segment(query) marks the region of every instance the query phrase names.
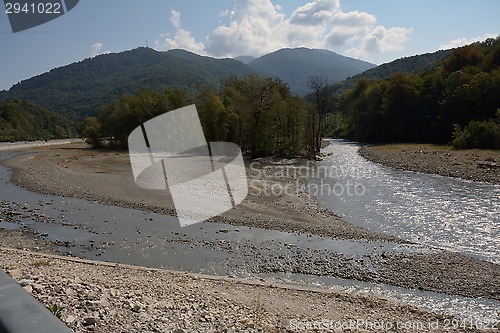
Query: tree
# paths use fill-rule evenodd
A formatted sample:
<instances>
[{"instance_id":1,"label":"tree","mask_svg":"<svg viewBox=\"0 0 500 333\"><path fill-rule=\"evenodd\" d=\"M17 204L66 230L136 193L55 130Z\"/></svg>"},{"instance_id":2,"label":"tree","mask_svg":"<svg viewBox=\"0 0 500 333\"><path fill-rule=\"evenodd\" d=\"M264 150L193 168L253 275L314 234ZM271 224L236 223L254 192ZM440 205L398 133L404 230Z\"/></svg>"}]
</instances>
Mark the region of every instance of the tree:
<instances>
[{"instance_id":1,"label":"tree","mask_svg":"<svg viewBox=\"0 0 500 333\"><path fill-rule=\"evenodd\" d=\"M392 139L398 142L407 142L415 140L417 133L415 125L418 121L420 109L419 105L420 101L420 92L422 81L419 77L400 72L392 75L387 81L383 95L382 106L385 122L385 129L389 132Z\"/></svg>"},{"instance_id":2,"label":"tree","mask_svg":"<svg viewBox=\"0 0 500 333\"><path fill-rule=\"evenodd\" d=\"M321 139L324 135L325 131L325 123L327 106L327 102L328 96L326 88L328 84L326 77L322 76L311 76L309 84L311 89L312 89L315 97L315 110L309 119L309 129L312 130L311 137L312 139L310 143L311 147L310 154L315 156L319 151L321 147Z\"/></svg>"},{"instance_id":3,"label":"tree","mask_svg":"<svg viewBox=\"0 0 500 333\"><path fill-rule=\"evenodd\" d=\"M451 73L462 69L468 66L475 66L479 64L483 60L484 56L483 51L480 46L473 44L457 48L453 50L452 54L445 59L443 63L443 66L447 73Z\"/></svg>"},{"instance_id":4,"label":"tree","mask_svg":"<svg viewBox=\"0 0 500 333\"><path fill-rule=\"evenodd\" d=\"M81 125L80 132L83 138L85 138L88 144L95 148L101 148L103 145L101 131L101 127L100 123L96 117L87 117Z\"/></svg>"}]
</instances>

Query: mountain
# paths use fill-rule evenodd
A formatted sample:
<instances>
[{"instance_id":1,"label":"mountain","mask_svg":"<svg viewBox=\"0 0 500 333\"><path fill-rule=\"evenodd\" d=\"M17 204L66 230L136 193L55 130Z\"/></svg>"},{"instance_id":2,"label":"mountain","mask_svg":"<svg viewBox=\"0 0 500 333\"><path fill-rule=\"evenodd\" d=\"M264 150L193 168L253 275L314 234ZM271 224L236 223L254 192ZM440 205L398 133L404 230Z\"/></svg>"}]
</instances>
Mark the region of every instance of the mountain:
<instances>
[{"instance_id":1,"label":"mountain","mask_svg":"<svg viewBox=\"0 0 500 333\"><path fill-rule=\"evenodd\" d=\"M25 80L15 85L9 91L0 91L0 103L10 99L27 100L73 119L81 119L89 115L95 115L102 105L110 103L125 94L137 94L141 89L150 88L160 93L168 87L183 88L189 93L194 93L200 85L211 85L218 88L221 81L233 75L240 76L258 72L265 76L278 77L290 86L292 93L304 95L310 92L309 81L311 76L325 76L330 84L340 81L375 66L366 62L342 56L330 51L303 48L293 49L283 49L256 59L248 56L239 57L235 59L215 59L178 49L162 52L143 47L119 53L102 55L54 69L46 73Z\"/></svg>"},{"instance_id":2,"label":"mountain","mask_svg":"<svg viewBox=\"0 0 500 333\"><path fill-rule=\"evenodd\" d=\"M248 64L256 59L256 57L250 56L239 56L232 59L245 63L243 64Z\"/></svg>"},{"instance_id":3,"label":"mountain","mask_svg":"<svg viewBox=\"0 0 500 333\"><path fill-rule=\"evenodd\" d=\"M279 50L261 57L249 63L249 66L254 70L264 75L276 77L289 84L291 92L303 96L310 92L309 81L311 76L325 76L329 84L335 83L373 67L376 65L370 63L343 56L331 51L326 50L302 48L288 49Z\"/></svg>"},{"instance_id":4,"label":"mountain","mask_svg":"<svg viewBox=\"0 0 500 333\"><path fill-rule=\"evenodd\" d=\"M360 78L366 78L370 80L376 81L388 78L393 74L397 72L416 73L430 68L439 64L439 62L451 54L452 50L441 50L433 53L429 53L407 57L406 57L387 63L378 66L367 70L361 73L348 78L345 80L332 85L328 89L329 94L340 93L349 88L353 87Z\"/></svg>"},{"instance_id":5,"label":"mountain","mask_svg":"<svg viewBox=\"0 0 500 333\"><path fill-rule=\"evenodd\" d=\"M0 105L0 141L12 141L33 140L74 137L77 135L74 123L66 118L46 109L42 108L34 103L25 101L9 100Z\"/></svg>"},{"instance_id":6,"label":"mountain","mask_svg":"<svg viewBox=\"0 0 500 333\"><path fill-rule=\"evenodd\" d=\"M149 48L138 48L133 50L114 54L102 55L54 69L48 72L23 81L15 85L8 91L0 91L0 103L10 99L28 100L61 114L77 119L96 114L98 107L111 102L123 94L134 94L145 88L151 88L158 91L162 91L168 87L177 87L192 91L202 84L218 86L221 80L233 75L245 75L252 72L250 68L239 61L228 59L217 59L200 56L184 50L172 50L165 52L159 52Z\"/></svg>"}]
</instances>

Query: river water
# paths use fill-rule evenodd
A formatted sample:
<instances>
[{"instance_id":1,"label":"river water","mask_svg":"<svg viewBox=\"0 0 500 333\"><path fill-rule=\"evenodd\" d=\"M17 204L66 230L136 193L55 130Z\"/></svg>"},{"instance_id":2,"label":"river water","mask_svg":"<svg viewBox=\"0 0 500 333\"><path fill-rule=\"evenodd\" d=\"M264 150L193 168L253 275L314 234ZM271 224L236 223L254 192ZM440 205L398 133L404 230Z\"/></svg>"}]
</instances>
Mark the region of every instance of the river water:
<instances>
[{"instance_id":1,"label":"river water","mask_svg":"<svg viewBox=\"0 0 500 333\"><path fill-rule=\"evenodd\" d=\"M278 273L259 273L259 264L280 254L284 255L284 262L297 248L305 256L315 256L323 251L354 259L362 258L369 264L377 251L417 252L426 250L427 245L403 246L388 242L371 242L338 240L206 222L182 228L176 219L166 216L91 202L79 199L31 193L10 183L10 170L0 165L0 200L4 209L22 212L36 211L36 215L23 214L16 222L0 221L0 228L8 229L29 228L43 235L49 240L59 240L59 251L86 258L219 275L232 275L255 278L264 278L271 281L325 287L347 292L364 292L388 297L429 310L465 318L487 322L497 319L500 302L487 299L473 298L407 289L392 286L324 276ZM498 236L498 187L486 184L468 182L447 178L391 170L366 161L357 155L357 145L340 141L334 141L324 152L332 154L311 169L311 184L324 184L325 193L317 193L321 204L344 216L346 220L372 230L387 232L423 244L452 249L498 263L498 244L494 245ZM350 171L353 175L334 178L331 173L326 177L320 174L321 170L341 169ZM18 153L0 152L0 161ZM326 187L338 192L327 196ZM447 223L449 230L433 223ZM345 195L340 195L341 185L344 186ZM356 195L347 195L349 189Z\"/></svg>"},{"instance_id":2,"label":"river water","mask_svg":"<svg viewBox=\"0 0 500 333\"><path fill-rule=\"evenodd\" d=\"M379 231L418 243L449 250L496 263L500 263L500 185L463 180L455 178L398 170L382 166L366 160L357 153L360 145L340 140L332 140L331 145L322 150L327 156L309 171L310 190L317 196L320 205L333 211L351 223L373 231Z\"/></svg>"}]
</instances>

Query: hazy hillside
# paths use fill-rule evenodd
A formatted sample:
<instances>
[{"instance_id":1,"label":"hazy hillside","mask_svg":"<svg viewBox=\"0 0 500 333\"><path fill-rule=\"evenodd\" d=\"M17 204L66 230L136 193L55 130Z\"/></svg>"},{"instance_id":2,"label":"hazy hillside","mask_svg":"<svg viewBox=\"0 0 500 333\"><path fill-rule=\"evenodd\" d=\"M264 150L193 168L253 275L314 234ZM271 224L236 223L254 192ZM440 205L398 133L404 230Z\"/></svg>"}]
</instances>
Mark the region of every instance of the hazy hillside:
<instances>
[{"instance_id":1,"label":"hazy hillside","mask_svg":"<svg viewBox=\"0 0 500 333\"><path fill-rule=\"evenodd\" d=\"M282 49L261 57L249 63L249 66L256 71L263 74L281 78L286 83L288 83L292 92L299 95L305 95L311 91L308 85L310 76L323 76L327 78L329 85L338 82L375 66L370 63L343 56L331 51L325 50L300 48L294 49Z\"/></svg>"},{"instance_id":2,"label":"hazy hillside","mask_svg":"<svg viewBox=\"0 0 500 333\"><path fill-rule=\"evenodd\" d=\"M257 59L256 58L252 56L239 56L232 59L243 62L244 64L248 64L253 61Z\"/></svg>"},{"instance_id":3,"label":"hazy hillside","mask_svg":"<svg viewBox=\"0 0 500 333\"><path fill-rule=\"evenodd\" d=\"M0 104L0 141L9 141L14 140L16 141L76 137L75 124L67 119L55 113L30 102L14 100L10 100Z\"/></svg>"},{"instance_id":4,"label":"hazy hillside","mask_svg":"<svg viewBox=\"0 0 500 333\"><path fill-rule=\"evenodd\" d=\"M194 89L201 84L208 84L217 86L221 80L226 78L233 74L244 75L253 72L249 67L238 61L230 59L216 59L208 57L204 57L182 50L173 50L166 52L158 52L149 48L140 48L116 54L102 55L65 66L23 81L6 92L0 92L0 102L13 98L32 101L55 112L75 118L81 118L86 115L94 114L99 106L113 101L118 97L124 94L133 94L146 87L159 91L164 90L167 86L184 88L189 91Z\"/></svg>"},{"instance_id":5,"label":"hazy hillside","mask_svg":"<svg viewBox=\"0 0 500 333\"><path fill-rule=\"evenodd\" d=\"M443 59L449 55L452 50L442 50L436 52L402 58L367 70L361 73L348 78L345 80L329 87L329 94L338 93L354 86L359 78L366 78L373 81L385 79L397 72L414 73L425 69L431 66L436 65Z\"/></svg>"}]
</instances>

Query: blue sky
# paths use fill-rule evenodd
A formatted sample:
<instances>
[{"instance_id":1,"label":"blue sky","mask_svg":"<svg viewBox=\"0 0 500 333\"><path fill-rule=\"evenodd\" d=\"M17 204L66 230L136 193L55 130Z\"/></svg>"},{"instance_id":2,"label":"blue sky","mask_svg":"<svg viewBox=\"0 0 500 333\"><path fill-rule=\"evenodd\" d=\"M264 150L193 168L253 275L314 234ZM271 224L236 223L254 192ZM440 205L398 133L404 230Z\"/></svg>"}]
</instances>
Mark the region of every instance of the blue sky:
<instances>
[{"instance_id":1,"label":"blue sky","mask_svg":"<svg viewBox=\"0 0 500 333\"><path fill-rule=\"evenodd\" d=\"M296 47L325 48L341 54L369 61L378 64L391 61L401 57L435 51L439 49L457 46L500 34L500 0L492 0L313 0L217 0L213 1L189 0L80 0L79 4L65 15L43 25L22 32L12 33L5 10L0 13L0 89L8 89L19 81L92 56L108 52L119 52L147 45L158 50L182 48L201 54L219 57L231 57L239 55L259 56L284 47Z\"/></svg>"}]
</instances>

